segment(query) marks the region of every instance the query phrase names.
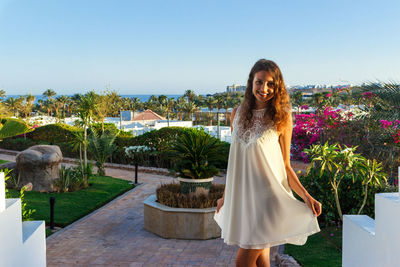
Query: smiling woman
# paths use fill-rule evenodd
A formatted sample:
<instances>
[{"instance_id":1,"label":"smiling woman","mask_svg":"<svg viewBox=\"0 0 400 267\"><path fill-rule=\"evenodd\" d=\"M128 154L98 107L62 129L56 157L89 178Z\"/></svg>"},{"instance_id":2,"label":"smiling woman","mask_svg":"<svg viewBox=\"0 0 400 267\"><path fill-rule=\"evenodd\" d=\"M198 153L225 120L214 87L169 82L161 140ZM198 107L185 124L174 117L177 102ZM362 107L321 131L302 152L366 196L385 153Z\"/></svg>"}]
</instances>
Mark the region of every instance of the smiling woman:
<instances>
[{"instance_id":1,"label":"smiling woman","mask_svg":"<svg viewBox=\"0 0 400 267\"><path fill-rule=\"evenodd\" d=\"M216 213L214 218L222 229L221 236L228 245L238 245L239 249L236 258L236 266L269 266L269 247L287 243L299 245L305 244L308 236L319 231L318 223L316 218L321 212L321 204L309 195L298 179L290 164L290 145L292 134L292 120L290 114L290 108L289 99L280 69L274 62L261 58L253 67L250 72L244 99L242 104L232 112L233 122L232 142L230 148L225 191L223 197L218 200ZM303 199L304 203L296 199L292 193L292 189Z\"/></svg>"}]
</instances>

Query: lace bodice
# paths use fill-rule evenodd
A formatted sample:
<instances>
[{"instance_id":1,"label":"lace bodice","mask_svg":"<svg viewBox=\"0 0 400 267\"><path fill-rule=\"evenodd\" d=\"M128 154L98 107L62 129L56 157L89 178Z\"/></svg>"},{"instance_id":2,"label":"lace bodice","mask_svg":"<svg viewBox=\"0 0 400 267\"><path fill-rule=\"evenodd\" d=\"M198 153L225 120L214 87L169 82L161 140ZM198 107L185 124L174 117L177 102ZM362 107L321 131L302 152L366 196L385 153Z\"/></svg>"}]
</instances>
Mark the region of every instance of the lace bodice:
<instances>
[{"instance_id":1,"label":"lace bodice","mask_svg":"<svg viewBox=\"0 0 400 267\"><path fill-rule=\"evenodd\" d=\"M253 122L250 127L244 129L243 124L239 123L240 119L240 107L239 107L234 118L233 125L233 130L232 135L233 139L236 139L246 145L257 141L260 137L266 138L277 137L276 129L274 125L272 120L266 122L264 118L265 108L263 109L253 110L253 119L252 117Z\"/></svg>"}]
</instances>

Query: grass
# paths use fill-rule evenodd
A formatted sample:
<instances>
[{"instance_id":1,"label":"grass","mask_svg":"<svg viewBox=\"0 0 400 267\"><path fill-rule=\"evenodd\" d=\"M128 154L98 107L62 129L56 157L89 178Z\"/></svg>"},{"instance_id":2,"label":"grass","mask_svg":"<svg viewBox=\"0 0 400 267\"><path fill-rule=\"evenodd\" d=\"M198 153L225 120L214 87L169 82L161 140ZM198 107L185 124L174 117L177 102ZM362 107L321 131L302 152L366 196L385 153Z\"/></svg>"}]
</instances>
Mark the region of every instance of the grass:
<instances>
[{"instance_id":1,"label":"grass","mask_svg":"<svg viewBox=\"0 0 400 267\"><path fill-rule=\"evenodd\" d=\"M54 216L55 226L64 227L79 219L97 209L113 199L134 187L129 181L105 176L95 176L89 180L89 187L74 192L58 193L41 193L33 191L25 192L25 199L28 208L37 210L32 216L32 220L45 220L47 225L49 224L50 218L50 209L49 198L53 196L56 200L54 210ZM19 197L19 192L10 189L9 192L12 197Z\"/></svg>"},{"instance_id":2,"label":"grass","mask_svg":"<svg viewBox=\"0 0 400 267\"><path fill-rule=\"evenodd\" d=\"M320 230L322 231L309 237L307 243L303 246L297 246L289 244L285 245L285 253L286 253L294 257L302 267L318 267L322 266L327 267L338 267L342 266L342 253L341 249L342 245L342 229L335 227L327 227Z\"/></svg>"},{"instance_id":3,"label":"grass","mask_svg":"<svg viewBox=\"0 0 400 267\"><path fill-rule=\"evenodd\" d=\"M5 160L1 160L0 158L0 164L6 163L9 162Z\"/></svg>"}]
</instances>

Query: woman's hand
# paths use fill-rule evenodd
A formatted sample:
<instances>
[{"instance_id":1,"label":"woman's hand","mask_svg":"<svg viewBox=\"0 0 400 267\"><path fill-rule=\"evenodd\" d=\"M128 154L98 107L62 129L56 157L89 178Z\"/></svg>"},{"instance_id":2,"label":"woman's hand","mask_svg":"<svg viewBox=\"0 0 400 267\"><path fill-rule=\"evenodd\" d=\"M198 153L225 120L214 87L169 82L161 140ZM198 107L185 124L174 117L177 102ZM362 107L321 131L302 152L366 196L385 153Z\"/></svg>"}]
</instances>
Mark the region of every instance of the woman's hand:
<instances>
[{"instance_id":1,"label":"woman's hand","mask_svg":"<svg viewBox=\"0 0 400 267\"><path fill-rule=\"evenodd\" d=\"M322 204L313 198L311 195L307 194L303 199L307 206L311 209L314 216L319 216L321 214L322 210Z\"/></svg>"},{"instance_id":2,"label":"woman's hand","mask_svg":"<svg viewBox=\"0 0 400 267\"><path fill-rule=\"evenodd\" d=\"M224 198L219 198L217 201L217 214L222 206L223 206L224 202Z\"/></svg>"}]
</instances>

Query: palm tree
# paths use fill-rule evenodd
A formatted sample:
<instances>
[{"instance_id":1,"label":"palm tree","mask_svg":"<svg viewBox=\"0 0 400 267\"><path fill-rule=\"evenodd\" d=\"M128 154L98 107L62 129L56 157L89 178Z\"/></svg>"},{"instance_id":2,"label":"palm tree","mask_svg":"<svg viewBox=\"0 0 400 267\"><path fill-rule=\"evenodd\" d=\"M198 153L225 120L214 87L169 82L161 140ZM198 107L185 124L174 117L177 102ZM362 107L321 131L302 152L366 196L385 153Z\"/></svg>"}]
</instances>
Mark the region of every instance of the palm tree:
<instances>
[{"instance_id":1,"label":"palm tree","mask_svg":"<svg viewBox=\"0 0 400 267\"><path fill-rule=\"evenodd\" d=\"M2 89L0 89L0 101L2 101L5 97L6 99L6 91L5 91Z\"/></svg>"},{"instance_id":2,"label":"palm tree","mask_svg":"<svg viewBox=\"0 0 400 267\"><path fill-rule=\"evenodd\" d=\"M192 121L192 113L196 111L197 107L193 102L188 102L184 104L183 108L184 110L188 115L189 120Z\"/></svg>"},{"instance_id":3,"label":"palm tree","mask_svg":"<svg viewBox=\"0 0 400 267\"><path fill-rule=\"evenodd\" d=\"M13 97L11 97L6 100L5 101L5 105L10 109L13 111L14 117L18 116L17 115L18 109L18 104L17 100Z\"/></svg>"},{"instance_id":4,"label":"palm tree","mask_svg":"<svg viewBox=\"0 0 400 267\"><path fill-rule=\"evenodd\" d=\"M193 92L195 91L190 90L186 90L184 94L184 97L187 97L187 101L190 102L192 102L196 96L197 95Z\"/></svg>"},{"instance_id":5,"label":"palm tree","mask_svg":"<svg viewBox=\"0 0 400 267\"><path fill-rule=\"evenodd\" d=\"M171 99L168 99L166 104L167 110L167 116L168 126L169 128L170 118L170 113L174 108L176 104L176 100L175 102L174 98L169 98Z\"/></svg>"},{"instance_id":6,"label":"palm tree","mask_svg":"<svg viewBox=\"0 0 400 267\"><path fill-rule=\"evenodd\" d=\"M179 97L175 105L175 110L176 110L178 114L179 120L182 120L183 118L183 114L185 111L185 107L186 101L184 97L185 96L180 96L182 97Z\"/></svg>"},{"instance_id":7,"label":"palm tree","mask_svg":"<svg viewBox=\"0 0 400 267\"><path fill-rule=\"evenodd\" d=\"M63 118L65 118L65 112L67 103L69 99L70 98L64 95L61 96L57 97L56 101L57 101L60 106L62 107L63 111Z\"/></svg>"},{"instance_id":8,"label":"palm tree","mask_svg":"<svg viewBox=\"0 0 400 267\"><path fill-rule=\"evenodd\" d=\"M294 106L297 107L297 114L301 113L300 112L300 109L304 102L303 97L303 93L299 91L296 91L290 95L290 99L293 107Z\"/></svg>"},{"instance_id":9,"label":"palm tree","mask_svg":"<svg viewBox=\"0 0 400 267\"><path fill-rule=\"evenodd\" d=\"M88 146L93 155L93 156L96 161L96 165L98 168L98 174L104 177L105 171L104 164L109 156L110 157L115 150L116 146L114 142L117 135L111 132L104 132L99 136L96 131L92 131L91 137L90 135L89 140Z\"/></svg>"},{"instance_id":10,"label":"palm tree","mask_svg":"<svg viewBox=\"0 0 400 267\"><path fill-rule=\"evenodd\" d=\"M215 97L216 101L215 107L217 108L217 119L219 122L219 112L222 107L223 109L224 99L223 95L219 94L218 93Z\"/></svg>"},{"instance_id":11,"label":"palm tree","mask_svg":"<svg viewBox=\"0 0 400 267\"><path fill-rule=\"evenodd\" d=\"M56 92L55 91L51 89L47 89L47 90L43 92L43 95L48 97L48 100L51 101L52 97L56 95Z\"/></svg>"},{"instance_id":12,"label":"palm tree","mask_svg":"<svg viewBox=\"0 0 400 267\"><path fill-rule=\"evenodd\" d=\"M209 114L211 115L211 112L215 106L217 102L217 101L213 96L209 96L209 98L208 96L205 102L206 102L206 105L209 110ZM209 125L212 125L212 116L211 119L211 124Z\"/></svg>"},{"instance_id":13,"label":"palm tree","mask_svg":"<svg viewBox=\"0 0 400 267\"><path fill-rule=\"evenodd\" d=\"M89 92L82 96L81 97L78 103L78 115L81 119L83 123L83 129L84 133L83 137L84 143L83 142L84 164L85 168L87 168L87 129L92 119L93 118L97 108L97 105L94 92Z\"/></svg>"}]
</instances>

